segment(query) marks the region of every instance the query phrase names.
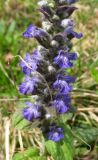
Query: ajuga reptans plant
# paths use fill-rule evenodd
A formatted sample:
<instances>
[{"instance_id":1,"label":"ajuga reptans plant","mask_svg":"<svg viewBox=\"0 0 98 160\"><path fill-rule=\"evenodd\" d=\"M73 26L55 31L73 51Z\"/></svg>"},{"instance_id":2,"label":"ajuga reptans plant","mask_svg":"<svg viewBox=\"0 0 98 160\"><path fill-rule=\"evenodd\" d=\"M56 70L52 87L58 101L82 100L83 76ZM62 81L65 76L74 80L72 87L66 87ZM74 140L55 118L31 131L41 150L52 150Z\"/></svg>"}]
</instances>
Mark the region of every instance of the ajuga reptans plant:
<instances>
[{"instance_id":1,"label":"ajuga reptans plant","mask_svg":"<svg viewBox=\"0 0 98 160\"><path fill-rule=\"evenodd\" d=\"M72 85L75 81L75 78L72 76L67 74L67 69L73 67L73 63L77 58L77 53L72 51L72 45L71 40L74 38L80 39L83 36L82 33L77 33L74 29L75 24L74 24L73 20L69 18L72 14L77 8L73 5L77 0L53 0L49 2L44 0L38 2L39 8L38 10L43 14L42 29L38 27L31 23L23 34L23 37L29 39L33 39L33 38L39 42L37 49L31 54L27 52L23 61L21 61L20 65L25 76L25 81L20 84L19 89L20 93L26 95L31 95L34 99L34 103L27 101L26 106L22 111L22 116L27 120L32 122L37 121L43 133L47 139L57 142L64 138L64 131L62 127L58 125L58 120L62 114L65 114L70 111L71 105L71 98L70 93L72 90Z\"/></svg>"}]
</instances>

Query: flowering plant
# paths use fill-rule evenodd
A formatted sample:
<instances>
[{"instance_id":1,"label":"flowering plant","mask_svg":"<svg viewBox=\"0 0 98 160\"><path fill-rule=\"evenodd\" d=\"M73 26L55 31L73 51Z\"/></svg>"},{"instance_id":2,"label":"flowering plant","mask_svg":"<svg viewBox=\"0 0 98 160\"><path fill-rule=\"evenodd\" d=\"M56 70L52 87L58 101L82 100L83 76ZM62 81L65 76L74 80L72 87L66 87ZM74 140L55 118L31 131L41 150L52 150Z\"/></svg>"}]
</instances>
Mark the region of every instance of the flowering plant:
<instances>
[{"instance_id":1,"label":"flowering plant","mask_svg":"<svg viewBox=\"0 0 98 160\"><path fill-rule=\"evenodd\" d=\"M42 28L38 27L31 23L24 32L22 36L26 39L35 39L39 44L35 50L31 54L27 52L24 58L20 57L21 59L20 66L24 75L24 81L20 84L19 89L20 94L27 96L30 95L31 97L31 101L26 101L21 110L21 119L18 114L14 118L15 122L14 124L20 123L23 118L25 125L20 128L27 127L27 124L31 123L31 126L40 128L41 129L46 148L48 152L54 159L59 160L63 159L72 160L74 156L72 132L69 125L68 126L66 118L71 119L67 117L70 113L74 112L74 108L71 102L71 92L73 88L73 84L76 80L76 78L68 74L68 70L74 66L74 62L78 57L77 53L72 50L72 39L76 38L79 39L83 37L82 33L77 33L74 28L75 28L75 24L73 20L69 18L77 8L73 4L78 0L52 0L48 1L44 0L40 0L38 4L39 8L38 10L42 13L43 17L42 24Z\"/></svg>"},{"instance_id":2,"label":"flowering plant","mask_svg":"<svg viewBox=\"0 0 98 160\"><path fill-rule=\"evenodd\" d=\"M73 83L75 82L76 78L66 72L68 68L73 68L74 62L78 57L76 53L72 51L72 44L71 39L75 38L79 39L83 37L82 33L78 33L74 30L75 24L73 20L69 18L77 8L73 4L78 0L53 0L49 2L44 0L40 0L38 4L39 6L39 10L43 15L42 28L37 27L33 24L30 24L23 34L23 37L27 39L31 39L33 38L38 41L39 44L36 50L31 54L26 52L25 58L19 63L25 76L25 81L20 84L19 89L19 93L26 95L31 95L34 100L33 103L29 101L25 102L26 107L22 109L22 117L28 121L32 123L36 121L38 122L37 128L38 126L47 140L51 140L55 142L58 142L64 139L66 142L67 138L66 136L67 132L61 120L62 115L66 116L67 114L71 112L72 108L71 103L71 92L73 88Z\"/></svg>"}]
</instances>

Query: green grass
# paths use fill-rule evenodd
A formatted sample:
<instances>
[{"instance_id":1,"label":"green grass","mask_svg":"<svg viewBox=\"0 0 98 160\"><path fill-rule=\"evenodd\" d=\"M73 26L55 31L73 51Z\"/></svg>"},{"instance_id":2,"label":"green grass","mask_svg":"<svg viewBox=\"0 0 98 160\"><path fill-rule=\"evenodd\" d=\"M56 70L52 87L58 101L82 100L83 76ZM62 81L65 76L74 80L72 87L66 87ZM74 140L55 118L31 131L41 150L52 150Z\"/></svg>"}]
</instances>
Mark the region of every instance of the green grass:
<instances>
[{"instance_id":1,"label":"green grass","mask_svg":"<svg viewBox=\"0 0 98 160\"><path fill-rule=\"evenodd\" d=\"M36 12L36 1L33 0L33 3L30 2L32 1L23 1L25 2L20 1L14 2L10 0L11 1L4 1L6 2L1 1L2 5L1 10L2 17L3 16L0 21L0 59L1 65L3 69L0 69L0 75L2 75L0 79L0 97L8 95L9 96L13 96L17 95L17 90L16 92L15 86L12 85L9 79L10 78L17 86L21 82L22 74L19 65L19 58L14 58L12 59L12 56L21 55L23 56L25 53L33 50L32 46L36 45L35 44L34 41L29 44L27 44L27 40L24 40L22 36L22 34L23 32L30 23L38 23L38 19L36 19L38 12ZM9 63L10 58L11 60ZM6 75L7 73L8 77ZM3 10L3 14L2 12Z\"/></svg>"}]
</instances>

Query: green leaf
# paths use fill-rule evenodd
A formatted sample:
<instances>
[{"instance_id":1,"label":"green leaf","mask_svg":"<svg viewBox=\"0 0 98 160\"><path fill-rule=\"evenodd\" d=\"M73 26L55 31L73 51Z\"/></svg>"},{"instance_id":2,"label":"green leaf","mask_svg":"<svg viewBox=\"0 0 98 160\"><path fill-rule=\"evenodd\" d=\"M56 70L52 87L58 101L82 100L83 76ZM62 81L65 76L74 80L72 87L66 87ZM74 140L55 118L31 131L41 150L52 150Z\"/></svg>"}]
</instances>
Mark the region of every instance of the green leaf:
<instances>
[{"instance_id":1,"label":"green leaf","mask_svg":"<svg viewBox=\"0 0 98 160\"><path fill-rule=\"evenodd\" d=\"M63 125L65 136L63 141L63 145L61 146L65 160L73 160L74 154L74 148L73 141L73 137L70 127L69 129L69 125L68 127L65 123L65 125Z\"/></svg>"},{"instance_id":2,"label":"green leaf","mask_svg":"<svg viewBox=\"0 0 98 160\"><path fill-rule=\"evenodd\" d=\"M22 154L18 153L16 154L15 155L12 160L46 160L46 157L42 156L26 156L21 153Z\"/></svg>"},{"instance_id":3,"label":"green leaf","mask_svg":"<svg viewBox=\"0 0 98 160\"><path fill-rule=\"evenodd\" d=\"M12 160L26 160L26 156L25 158L24 155L21 153L16 153L13 158Z\"/></svg>"},{"instance_id":4,"label":"green leaf","mask_svg":"<svg viewBox=\"0 0 98 160\"><path fill-rule=\"evenodd\" d=\"M39 155L39 150L35 148L29 148L25 151L24 155L28 157L37 156Z\"/></svg>"},{"instance_id":5,"label":"green leaf","mask_svg":"<svg viewBox=\"0 0 98 160\"><path fill-rule=\"evenodd\" d=\"M16 22L13 20L9 27L7 32L7 36L9 36L11 34L12 35L14 31L16 26Z\"/></svg>"},{"instance_id":6,"label":"green leaf","mask_svg":"<svg viewBox=\"0 0 98 160\"><path fill-rule=\"evenodd\" d=\"M16 127L21 130L25 129L26 130L27 128L27 131L30 125L32 123L23 118L20 122L21 123L18 123Z\"/></svg>"},{"instance_id":7,"label":"green leaf","mask_svg":"<svg viewBox=\"0 0 98 160\"><path fill-rule=\"evenodd\" d=\"M23 118L19 112L17 111L13 114L12 119L12 123L14 127L15 125L15 127L21 122Z\"/></svg>"},{"instance_id":8,"label":"green leaf","mask_svg":"<svg viewBox=\"0 0 98 160\"><path fill-rule=\"evenodd\" d=\"M85 142L90 144L92 142L96 141L96 140L98 136L98 128L93 127L91 128L74 128L74 130L73 130L75 135L76 135L77 138L78 136L85 141L87 141Z\"/></svg>"},{"instance_id":9,"label":"green leaf","mask_svg":"<svg viewBox=\"0 0 98 160\"><path fill-rule=\"evenodd\" d=\"M28 121L22 117L22 114L17 111L16 111L12 117L12 122L13 126L17 128L18 129L23 130L21 129L26 129L24 130L28 129L28 128L31 124L32 123Z\"/></svg>"},{"instance_id":10,"label":"green leaf","mask_svg":"<svg viewBox=\"0 0 98 160\"><path fill-rule=\"evenodd\" d=\"M91 74L93 78L97 83L98 81L98 70L94 67L92 67L91 70Z\"/></svg>"},{"instance_id":11,"label":"green leaf","mask_svg":"<svg viewBox=\"0 0 98 160\"><path fill-rule=\"evenodd\" d=\"M0 40L2 35L3 36L6 30L5 26L6 26L5 22L6 21L2 20L0 22Z\"/></svg>"},{"instance_id":12,"label":"green leaf","mask_svg":"<svg viewBox=\"0 0 98 160\"><path fill-rule=\"evenodd\" d=\"M36 156L31 159L33 160L47 160L47 158L43 156ZM29 158L28 160L30 160Z\"/></svg>"},{"instance_id":13,"label":"green leaf","mask_svg":"<svg viewBox=\"0 0 98 160\"><path fill-rule=\"evenodd\" d=\"M78 146L75 150L75 156L79 156L77 157L83 156L88 154L88 150L87 147L80 147Z\"/></svg>"},{"instance_id":14,"label":"green leaf","mask_svg":"<svg viewBox=\"0 0 98 160\"><path fill-rule=\"evenodd\" d=\"M73 114L72 113L68 113L65 115L61 115L60 117L60 121L64 123L72 118Z\"/></svg>"},{"instance_id":15,"label":"green leaf","mask_svg":"<svg viewBox=\"0 0 98 160\"><path fill-rule=\"evenodd\" d=\"M45 157L39 156L39 150L35 148L29 148L23 152L17 153L14 155L13 160L45 160Z\"/></svg>"},{"instance_id":16,"label":"green leaf","mask_svg":"<svg viewBox=\"0 0 98 160\"><path fill-rule=\"evenodd\" d=\"M7 31L7 34L5 36L6 43L10 44L11 43L13 42L14 33L16 25L16 22L14 20L10 25Z\"/></svg>"},{"instance_id":17,"label":"green leaf","mask_svg":"<svg viewBox=\"0 0 98 160\"><path fill-rule=\"evenodd\" d=\"M45 143L46 147L47 150L50 155L52 155L55 160L59 160L63 159L61 147L59 143L56 143L50 140Z\"/></svg>"}]
</instances>

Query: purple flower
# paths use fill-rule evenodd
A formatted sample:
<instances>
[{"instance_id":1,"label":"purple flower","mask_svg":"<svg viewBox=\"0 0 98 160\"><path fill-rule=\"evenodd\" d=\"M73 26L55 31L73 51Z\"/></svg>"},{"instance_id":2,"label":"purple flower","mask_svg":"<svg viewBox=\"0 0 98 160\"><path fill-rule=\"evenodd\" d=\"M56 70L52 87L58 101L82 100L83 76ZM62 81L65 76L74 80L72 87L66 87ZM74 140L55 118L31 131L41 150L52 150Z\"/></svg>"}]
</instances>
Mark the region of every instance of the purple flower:
<instances>
[{"instance_id":1,"label":"purple flower","mask_svg":"<svg viewBox=\"0 0 98 160\"><path fill-rule=\"evenodd\" d=\"M79 0L66 0L68 4L74 3L78 1Z\"/></svg>"},{"instance_id":2,"label":"purple flower","mask_svg":"<svg viewBox=\"0 0 98 160\"><path fill-rule=\"evenodd\" d=\"M66 55L68 58L70 62L72 59L72 61L77 59L77 54L74 52L69 52L67 53L66 54Z\"/></svg>"},{"instance_id":3,"label":"purple flower","mask_svg":"<svg viewBox=\"0 0 98 160\"><path fill-rule=\"evenodd\" d=\"M32 24L30 25L29 26L25 32L23 34L24 37L27 38L32 38L35 37L33 38L41 37L39 38L46 36L47 36L47 34L43 29L39 28Z\"/></svg>"},{"instance_id":4,"label":"purple flower","mask_svg":"<svg viewBox=\"0 0 98 160\"><path fill-rule=\"evenodd\" d=\"M57 79L53 84L53 88L58 89L59 89L59 93L67 94L72 90L72 86L71 86L67 83L66 79L62 79L61 77L57 77Z\"/></svg>"},{"instance_id":5,"label":"purple flower","mask_svg":"<svg viewBox=\"0 0 98 160\"><path fill-rule=\"evenodd\" d=\"M65 29L64 33L65 32L66 35L67 33L67 37L70 39L74 38L74 37L78 39L82 38L83 36L83 34L82 33L78 33L74 31L73 30L73 26L69 26Z\"/></svg>"},{"instance_id":6,"label":"purple flower","mask_svg":"<svg viewBox=\"0 0 98 160\"><path fill-rule=\"evenodd\" d=\"M62 114L66 113L67 112L69 107L67 102L66 104L62 99L56 99L58 100L54 100L53 104L56 109L57 109L57 113Z\"/></svg>"},{"instance_id":7,"label":"purple flower","mask_svg":"<svg viewBox=\"0 0 98 160\"><path fill-rule=\"evenodd\" d=\"M26 120L31 121L34 119L40 118L41 116L41 114L40 109L41 111L41 106L33 104L30 102L26 102L26 104L27 108L24 108L22 112L23 116Z\"/></svg>"},{"instance_id":8,"label":"purple flower","mask_svg":"<svg viewBox=\"0 0 98 160\"><path fill-rule=\"evenodd\" d=\"M32 77L26 76L26 78L24 82L20 85L19 89L20 93L24 94L31 93L34 91L35 87L37 87L37 84L40 83L41 83L41 81L38 77L34 76Z\"/></svg>"},{"instance_id":9,"label":"purple flower","mask_svg":"<svg viewBox=\"0 0 98 160\"><path fill-rule=\"evenodd\" d=\"M67 83L74 83L76 79L75 77L69 75L65 75L59 74L57 75L57 79L65 80Z\"/></svg>"},{"instance_id":10,"label":"purple flower","mask_svg":"<svg viewBox=\"0 0 98 160\"><path fill-rule=\"evenodd\" d=\"M28 53L27 52L25 59L24 57L24 61L21 62L20 65L22 68L23 73L27 75L30 75L30 73L37 70L40 59L41 61L41 56L39 54L37 50L36 49L32 55L31 55Z\"/></svg>"},{"instance_id":11,"label":"purple flower","mask_svg":"<svg viewBox=\"0 0 98 160\"><path fill-rule=\"evenodd\" d=\"M65 28L69 26L73 26L74 24L73 20L69 19L64 19L61 21L61 25L64 29Z\"/></svg>"},{"instance_id":12,"label":"purple flower","mask_svg":"<svg viewBox=\"0 0 98 160\"><path fill-rule=\"evenodd\" d=\"M23 35L25 38L30 38L35 37L35 36L37 33L37 27L36 26L31 24L30 26L29 24L29 26L25 32L24 31ZM36 31L36 32L35 33L35 31Z\"/></svg>"},{"instance_id":13,"label":"purple flower","mask_svg":"<svg viewBox=\"0 0 98 160\"><path fill-rule=\"evenodd\" d=\"M69 105L71 101L71 99L70 94L68 94L58 93L55 97L54 99L58 101L61 100L63 100L64 103Z\"/></svg>"},{"instance_id":14,"label":"purple flower","mask_svg":"<svg viewBox=\"0 0 98 160\"><path fill-rule=\"evenodd\" d=\"M57 126L54 124L50 126L49 129L48 133L46 134L48 139L54 141L54 142L58 142L62 139L64 138L64 133L62 132L64 132L62 128Z\"/></svg>"},{"instance_id":15,"label":"purple flower","mask_svg":"<svg viewBox=\"0 0 98 160\"><path fill-rule=\"evenodd\" d=\"M24 37L27 38L36 38L40 44L47 48L48 46L49 48L50 42L50 38L49 34L42 29L37 27L32 24L31 24L23 34Z\"/></svg>"},{"instance_id":16,"label":"purple flower","mask_svg":"<svg viewBox=\"0 0 98 160\"><path fill-rule=\"evenodd\" d=\"M73 65L73 63L69 61L72 60L76 60L77 56L77 54L73 52L67 53L62 50L61 49L58 53L58 54L54 59L54 63L59 65L59 67L67 69L65 68L71 68Z\"/></svg>"}]
</instances>

